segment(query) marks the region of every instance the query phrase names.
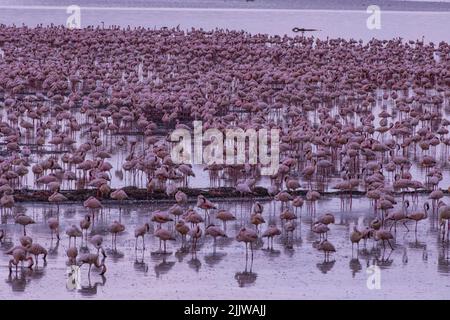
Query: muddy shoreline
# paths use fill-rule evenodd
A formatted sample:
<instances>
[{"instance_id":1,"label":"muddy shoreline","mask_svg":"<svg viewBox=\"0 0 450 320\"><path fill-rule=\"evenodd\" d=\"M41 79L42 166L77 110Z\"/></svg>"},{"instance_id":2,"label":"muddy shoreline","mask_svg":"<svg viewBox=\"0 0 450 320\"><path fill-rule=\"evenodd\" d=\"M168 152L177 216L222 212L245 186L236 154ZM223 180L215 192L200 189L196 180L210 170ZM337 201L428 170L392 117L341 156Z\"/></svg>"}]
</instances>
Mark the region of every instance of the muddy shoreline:
<instances>
[{"instance_id":1,"label":"muddy shoreline","mask_svg":"<svg viewBox=\"0 0 450 320\"><path fill-rule=\"evenodd\" d=\"M107 196L100 197L96 189L68 190L62 190L58 192L62 194L69 200L60 203L70 203L83 201L92 196L97 197L100 201L110 203L131 203L137 201L161 202L174 201L174 196L168 196L165 192L157 191L150 193L145 189L134 187L124 187L123 190L128 194L128 199L121 201L114 200ZM249 200L260 199L269 200L273 198L265 187L255 187L252 194L243 195L231 187L219 187L217 188L179 188L179 190L187 194L190 201L195 200L198 195L203 195L209 198L217 200ZM53 192L42 190L20 189L14 191L14 198L16 202L49 202L48 198ZM325 192L320 192L322 196L348 196L359 197L363 196L367 193L363 191L352 191L351 193L347 191L327 191ZM416 190L418 191L398 192L394 193L397 197L403 194L428 194L432 191L426 190ZM305 196L308 190L288 191L292 196ZM449 190L442 190L444 194L449 194ZM112 188L111 192L116 190Z\"/></svg>"}]
</instances>

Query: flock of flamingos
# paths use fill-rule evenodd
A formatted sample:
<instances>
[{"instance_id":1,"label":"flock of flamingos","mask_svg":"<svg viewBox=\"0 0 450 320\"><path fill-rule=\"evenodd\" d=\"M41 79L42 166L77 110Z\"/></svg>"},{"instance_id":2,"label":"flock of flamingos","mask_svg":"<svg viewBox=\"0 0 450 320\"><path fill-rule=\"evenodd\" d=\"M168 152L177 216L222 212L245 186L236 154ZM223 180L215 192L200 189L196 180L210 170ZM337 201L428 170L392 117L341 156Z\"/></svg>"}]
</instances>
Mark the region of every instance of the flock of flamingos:
<instances>
[{"instance_id":1,"label":"flock of flamingos","mask_svg":"<svg viewBox=\"0 0 450 320\"><path fill-rule=\"evenodd\" d=\"M35 222L32 217L15 210L15 194L28 190L45 193L58 210L45 221L51 238L68 238L67 259L70 264L94 266L103 275L107 270L104 234L92 234L92 227L102 215L103 202L114 200L123 205L132 199L128 187L144 189L150 200L153 194L162 193L174 203L169 210L152 211L150 220L134 230L136 249L144 249L151 223L155 227L152 235L160 240L159 253L165 254L168 240L180 241L194 252L203 237L234 237L245 244L247 257L252 256L257 242L265 238L270 249L276 236L293 234L303 213L313 216L311 230L317 234L317 249L323 251L326 261L337 249L327 237L335 216L326 212L316 212L316 203L329 192L341 196L342 210L351 210L352 196L364 196L373 206L373 220L367 225L355 226L348 238L358 249L360 242L374 241L384 248L396 249L393 240L398 228L415 229L425 219L435 219L445 242L449 234L450 204L445 203L446 186L442 183L449 158L450 45L444 41L438 44L398 39L362 41L305 37L272 36L225 30L195 30L101 27L72 30L55 26L33 28L0 25L0 145L0 201L1 209L0 242L11 241L13 230L24 234L5 253L10 255L9 270L38 264L40 255L46 260L47 250L32 237L27 227ZM280 129L280 165L277 173L267 178L261 177L259 165L213 164L199 168L186 164L176 165L171 158L170 132L178 127L192 130L193 120L201 120L204 128ZM224 186L231 187L254 203L250 212L245 213L247 223L235 235L227 231L227 224L236 220L235 213L220 208L208 191ZM67 202L70 192L95 189L95 196L84 197L85 217L76 225L65 225L59 214L59 205ZM267 196L282 204L280 212L270 212L254 196L254 188L265 188ZM199 169L209 175L209 186L202 195L189 196ZM107 225L115 248L117 238L128 227L119 220ZM91 248L90 254L78 252L77 237L86 240ZM418 193L428 194L428 201L419 205ZM278 218L267 223L267 214L275 214ZM112 185L113 176L123 184L119 187Z\"/></svg>"}]
</instances>

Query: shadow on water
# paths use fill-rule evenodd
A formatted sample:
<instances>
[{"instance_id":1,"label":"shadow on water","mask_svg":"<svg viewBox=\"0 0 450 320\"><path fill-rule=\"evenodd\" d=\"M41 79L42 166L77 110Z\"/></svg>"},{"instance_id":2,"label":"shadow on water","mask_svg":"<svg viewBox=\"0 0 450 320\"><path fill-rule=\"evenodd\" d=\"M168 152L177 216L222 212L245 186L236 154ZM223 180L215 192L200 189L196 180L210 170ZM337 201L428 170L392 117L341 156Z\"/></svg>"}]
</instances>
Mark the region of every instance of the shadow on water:
<instances>
[{"instance_id":1,"label":"shadow on water","mask_svg":"<svg viewBox=\"0 0 450 320\"><path fill-rule=\"evenodd\" d=\"M30 276L31 279L36 280L42 279L46 274L46 266L42 267L43 266L35 266L29 276Z\"/></svg>"},{"instance_id":2,"label":"shadow on water","mask_svg":"<svg viewBox=\"0 0 450 320\"><path fill-rule=\"evenodd\" d=\"M206 254L204 257L204 259L205 263L211 267L213 267L219 263L225 258L227 254L222 252L212 252L214 253Z\"/></svg>"},{"instance_id":3,"label":"shadow on water","mask_svg":"<svg viewBox=\"0 0 450 320\"><path fill-rule=\"evenodd\" d=\"M15 271L9 274L6 283L11 286L12 291L15 292L24 292L26 288L26 286L30 283L31 279L31 275L33 271L27 268L22 268L16 273Z\"/></svg>"},{"instance_id":4,"label":"shadow on water","mask_svg":"<svg viewBox=\"0 0 450 320\"><path fill-rule=\"evenodd\" d=\"M241 272L236 272L234 278L237 280L239 287L248 287L254 285L256 281L257 277L257 273L255 273L251 271L245 271Z\"/></svg>"},{"instance_id":5,"label":"shadow on water","mask_svg":"<svg viewBox=\"0 0 450 320\"><path fill-rule=\"evenodd\" d=\"M190 248L184 246L180 248L174 254L177 259L179 263L183 262L184 258L189 255L190 251Z\"/></svg>"},{"instance_id":6,"label":"shadow on water","mask_svg":"<svg viewBox=\"0 0 450 320\"><path fill-rule=\"evenodd\" d=\"M107 249L106 252L108 258L111 258L112 261L116 263L120 261L120 260L124 258L125 254L123 252L116 249Z\"/></svg>"},{"instance_id":7,"label":"shadow on water","mask_svg":"<svg viewBox=\"0 0 450 320\"><path fill-rule=\"evenodd\" d=\"M90 249L86 246L86 244L82 245L79 248L79 254L85 254L90 253Z\"/></svg>"},{"instance_id":8,"label":"shadow on water","mask_svg":"<svg viewBox=\"0 0 450 320\"><path fill-rule=\"evenodd\" d=\"M69 219L74 217L76 213L77 213L75 208L66 208L68 209L64 210L64 218L68 218Z\"/></svg>"},{"instance_id":9,"label":"shadow on water","mask_svg":"<svg viewBox=\"0 0 450 320\"><path fill-rule=\"evenodd\" d=\"M329 273L327 272L331 271L334 266L336 261L335 260L327 261L324 260L323 262L319 263L316 264L317 268L324 274Z\"/></svg>"},{"instance_id":10,"label":"shadow on water","mask_svg":"<svg viewBox=\"0 0 450 320\"><path fill-rule=\"evenodd\" d=\"M426 250L427 248L427 244L425 242L421 242L416 239L414 242L408 242L408 247L412 249L419 249Z\"/></svg>"},{"instance_id":11,"label":"shadow on water","mask_svg":"<svg viewBox=\"0 0 450 320\"><path fill-rule=\"evenodd\" d=\"M187 262L189 267L194 270L198 273L199 272L202 265L200 258L199 260L197 256L195 253L191 255L191 259Z\"/></svg>"},{"instance_id":12,"label":"shadow on water","mask_svg":"<svg viewBox=\"0 0 450 320\"><path fill-rule=\"evenodd\" d=\"M264 255L271 258L275 258L280 256L281 254L281 250L279 250L271 248L267 249L268 248L264 248L260 250L264 253Z\"/></svg>"},{"instance_id":13,"label":"shadow on water","mask_svg":"<svg viewBox=\"0 0 450 320\"><path fill-rule=\"evenodd\" d=\"M373 265L377 265L381 269L387 269L391 267L393 263L393 261L395 260L391 259L391 256L394 251L394 250L387 249L383 249L382 251L381 249L381 257L380 255L375 257L372 262ZM389 251L387 254L386 251Z\"/></svg>"},{"instance_id":14,"label":"shadow on water","mask_svg":"<svg viewBox=\"0 0 450 320\"><path fill-rule=\"evenodd\" d=\"M51 239L48 250L48 256L50 257L54 257L58 256L58 251L60 243L60 240L57 240Z\"/></svg>"},{"instance_id":15,"label":"shadow on water","mask_svg":"<svg viewBox=\"0 0 450 320\"><path fill-rule=\"evenodd\" d=\"M144 255L145 251L141 249L141 253L135 252L135 260L133 264L134 270L138 272L141 272L145 274L147 273L149 268L148 264L144 261Z\"/></svg>"},{"instance_id":16,"label":"shadow on water","mask_svg":"<svg viewBox=\"0 0 450 320\"><path fill-rule=\"evenodd\" d=\"M9 240L3 240L3 241L0 245L0 249L3 251L7 251L13 247L14 245L14 243L10 240L12 239L7 239Z\"/></svg>"},{"instance_id":17,"label":"shadow on water","mask_svg":"<svg viewBox=\"0 0 450 320\"><path fill-rule=\"evenodd\" d=\"M155 263L154 269L156 277L158 278L163 275L168 273L173 267L176 263L175 261L166 261L166 256L163 256L163 260L160 263L156 264Z\"/></svg>"},{"instance_id":18,"label":"shadow on water","mask_svg":"<svg viewBox=\"0 0 450 320\"><path fill-rule=\"evenodd\" d=\"M397 282L402 284L417 277L421 279L420 286L427 288L437 288L442 295L445 289L440 280L450 274L449 245L442 242L439 234L430 232L427 224L421 223L416 237L412 232L407 233L398 228L393 252L388 245L384 250L380 241L375 243L372 238L352 256L352 249L349 237L351 230L350 226L330 225L328 239L336 246L336 252L331 253L331 261L322 261L322 252L318 251L319 236L310 231L310 226L304 216L298 225L299 233L294 233L291 247L286 245L284 232L275 238L274 249L267 249L267 244L258 239L258 244L254 246L254 260L251 259L251 252L245 257L244 245L236 241L233 229L239 231L239 225L248 223L249 215L247 211L242 213L244 221L229 222L228 229L229 238L218 239L215 253L212 239L202 237L196 251L192 253L191 242L184 246L179 239L171 245L172 253L151 252L149 248L158 249L158 238L149 235L145 238L147 250L134 250L134 238L130 230L149 221L152 209L166 210L162 204L150 205L146 203L134 205L122 212L122 218L127 227L127 233L119 234L117 246L120 250L110 250L110 237L107 224L99 223L95 225L93 234L103 234L106 245L107 255L106 259L108 283L98 274L101 270L93 267L91 273L91 282L88 282L88 266L83 267L82 274L83 296L96 296L106 298L128 288L130 279L138 279L144 276L153 277L153 271L161 286L172 286L179 276L185 277L180 288L196 285L193 279L211 277L219 284L225 285L235 280L233 287L245 296L249 294L238 287L251 287L256 291L265 292L270 289L268 269L275 274L282 273L277 279L277 288L289 289L291 285L300 283L297 270L304 270L311 275L305 283L314 290L325 274L334 276L329 277L330 286L345 280L349 287L357 285L363 276L365 266L377 265L381 268L389 269L389 273ZM54 280L53 270L67 260L66 253L67 237L64 232L68 226L79 223L86 213L79 206L72 209L77 213L70 219L66 220L62 216L66 206L61 205L61 241L52 240L45 219L39 216L39 205L32 208L30 204L27 209L29 214L32 210L38 224L29 227L30 236L50 250L48 266L44 268L40 266L32 271L25 268L19 269L18 273L13 272L6 281L14 292L26 292L27 297L42 297L45 290L35 290L34 284L64 298L73 297L72 293L61 292L51 284ZM22 229L9 218L7 225L1 227L6 230L7 237L0 245L0 264L5 267L11 257L3 252L18 244ZM367 225L373 218L373 212L365 216L366 202L355 198L353 210L357 210L358 204L361 211L348 218L349 223ZM142 281L134 281L136 288L133 298L152 293L145 290L148 286ZM81 244L78 237L77 246L80 255L86 251L97 252L89 241L89 237ZM432 270L427 267L428 255L437 260L438 266ZM111 206L109 216L110 221L117 219L118 209ZM220 209L228 209L235 204L225 201L218 204ZM258 275L253 269L253 263L257 266L263 266L265 270L258 270ZM274 207L275 216L280 213L278 202ZM332 206L333 213L338 217L340 212ZM404 272L403 264L408 264L408 273ZM430 278L423 277L424 269ZM268 222L269 212L264 212ZM301 295L305 297L306 291L300 291ZM280 221L275 218L275 222L280 226ZM233 270L231 276L226 270ZM319 201L318 210L322 209ZM104 215L108 214L105 208Z\"/></svg>"},{"instance_id":19,"label":"shadow on water","mask_svg":"<svg viewBox=\"0 0 450 320\"><path fill-rule=\"evenodd\" d=\"M450 274L450 267L449 250L449 246L448 244L446 245L442 245L439 251L438 258L438 272L442 274Z\"/></svg>"},{"instance_id":20,"label":"shadow on water","mask_svg":"<svg viewBox=\"0 0 450 320\"><path fill-rule=\"evenodd\" d=\"M355 278L355 275L361 271L362 269L362 265L359 259L355 258L352 258L349 262L349 267L352 273L352 277Z\"/></svg>"}]
</instances>

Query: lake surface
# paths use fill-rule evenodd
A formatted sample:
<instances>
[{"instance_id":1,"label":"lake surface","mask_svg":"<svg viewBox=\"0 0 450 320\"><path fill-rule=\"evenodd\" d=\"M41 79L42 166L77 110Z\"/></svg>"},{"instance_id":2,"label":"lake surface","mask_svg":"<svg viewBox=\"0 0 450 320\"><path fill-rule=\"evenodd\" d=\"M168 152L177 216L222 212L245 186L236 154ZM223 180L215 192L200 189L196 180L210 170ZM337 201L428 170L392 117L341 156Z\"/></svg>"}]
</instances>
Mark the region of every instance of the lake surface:
<instances>
[{"instance_id":1,"label":"lake surface","mask_svg":"<svg viewBox=\"0 0 450 320\"><path fill-rule=\"evenodd\" d=\"M194 1L196 8L180 2L169 2L165 8L161 8L161 2L155 1L148 3L137 1L87 2L81 0L81 26L96 25L115 25L136 27L140 26L154 28L178 26L182 29L201 28L209 30L217 28L244 30L251 33L262 33L294 36L293 27L316 29L320 31L306 33L321 38L352 38L367 41L374 37L380 39L388 39L400 37L409 40L423 39L434 42L450 40L450 4L442 4L449 8L437 11L420 11L429 7L423 6L412 12L410 3L403 5L406 11L392 10L392 4L381 6L381 29L369 30L365 24L370 14L366 12L367 5L359 2L350 6L351 10L339 10L340 6L337 2L331 7L321 4L325 9L298 9L289 2L274 9L273 3L263 2L259 7L255 5L244 7L241 2L234 2L230 5L225 5L221 2L206 1L201 8L202 2ZM41 23L45 25L54 24L65 24L69 14L65 11L71 3L48 1L0 1L0 23L33 26Z\"/></svg>"},{"instance_id":2,"label":"lake surface","mask_svg":"<svg viewBox=\"0 0 450 320\"><path fill-rule=\"evenodd\" d=\"M8 239L0 248L0 299L44 299L49 297L61 299L88 298L111 299L121 298L140 299L367 299L450 299L450 274L449 245L441 243L436 226L436 217L419 223L418 232L414 234L414 223L408 222L410 233L400 223L397 228L394 252L369 239L365 249L361 240L359 253L352 251L349 235L355 225L367 225L374 217L373 210L366 198L354 198L352 211L341 211L339 198L322 198L317 205L317 216L330 211L336 216L336 223L330 227L328 238L336 248L337 252L331 256L329 262L324 262L323 252L316 250L318 236L310 231L312 218L304 207L298 218L299 225L292 240L287 241L285 236L276 237L273 250L266 250L267 242L260 242L254 254L253 265L245 256L245 245L236 241L235 236L241 226L248 225L252 201L234 201L218 202L219 208L228 209L236 215L237 220L227 224L228 239L218 239L215 254L211 237L202 237L196 256L189 250L181 250L181 239L168 242L167 248L170 253L166 255L154 253L159 250L158 239L152 235L157 225L151 224L150 233L146 235L146 250L134 249L134 226L149 222L152 210L166 209L169 205L143 203L122 207L121 221L126 225L126 231L118 236L116 251L111 250L111 237L105 230L112 221L119 219L119 207L106 205L101 218L96 222L93 234L104 234L104 245L108 256L105 261L108 269L103 280L94 267L89 280L86 265L81 268L82 289L71 291L66 288L67 270L65 250L68 246L68 239L63 230L59 244L52 240L45 220L56 215L56 206L37 203L20 204L15 208L35 218L37 224L27 227L27 233L38 243L51 250L45 268L40 258L40 265L31 272L26 269L10 276L7 268L9 257L3 253L22 235L22 228L9 218L6 224ZM61 230L72 224L78 224L87 212L82 206L74 205L60 205ZM279 225L280 203L265 202L263 231L269 221ZM367 283L373 264L380 268L380 289L369 289ZM95 251L91 245L82 244L78 238L77 243L78 249ZM412 206L409 210L421 210L425 197L419 197L419 205ZM172 230L173 226L163 226Z\"/></svg>"},{"instance_id":3,"label":"lake surface","mask_svg":"<svg viewBox=\"0 0 450 320\"><path fill-rule=\"evenodd\" d=\"M245 245L236 241L235 236L240 227L248 224L252 201L228 201L219 203L219 207L233 212L239 218L228 226L228 239L219 239L215 253L211 237L201 238L199 251L195 254L181 247L181 239L168 243L169 255L158 254L158 240L153 235L156 225L151 224L151 231L146 237L147 250L134 250L134 227L149 221L152 211L168 209L169 204L137 203L121 207L106 204L92 234L104 234L108 271L103 279L94 267L91 277L87 278L87 266L82 267L82 289L71 291L66 288L67 259L65 253L68 243L64 230L73 223L77 225L87 212L80 203L60 205L60 215L62 240L58 243L51 239L46 219L57 214L55 205L36 203L17 204L13 211L24 212L33 217L37 223L26 228L35 241L50 250L46 267L41 264L31 272L23 269L8 275L8 262L10 257L4 254L13 244L17 244L23 229L9 217L3 217L1 227L7 231L7 241L0 246L0 299L90 298L109 299L127 298L172 299L319 299L450 299L448 278L450 273L449 245L440 241L435 215L421 222L417 233L407 232L403 225L398 225L394 252L370 241L365 248L361 245L359 253L352 251L349 237L354 225L367 225L375 216L367 198L354 198L352 211L342 210L339 197L324 198L317 203L317 215L330 212L336 216L336 224L332 226L328 237L338 251L325 263L322 253L315 248L319 237L311 232L311 222L315 220L304 208L293 240L287 241L285 235L275 240L274 250L266 250L267 243L260 242L252 263L245 258ZM337 10L338 6L322 9L308 9L285 6L281 10L267 4L261 7L233 7L176 8L182 2L170 1L170 8L158 8L159 2L153 1L153 7L132 8L145 5L143 1L125 2L117 1L107 2L115 8L99 8L99 3L80 1L82 26L103 24L126 26L198 28L210 29L223 28L243 30L253 33L285 34L293 36L292 27L315 28L321 30L310 34L320 38L354 38L366 41L372 38L387 39L398 37L414 40L424 37L426 41L450 41L450 12L424 11L381 11L381 30L369 30L366 26L367 13L364 8L349 6L347 11ZM65 24L68 16L65 6L71 3L48 1L0 1L0 23L33 26L40 24ZM113 221L119 219L126 225L126 231L118 237L117 251L112 249L107 227ZM381 289L371 290L367 287L368 271L374 264L381 269ZM449 187L450 178L447 155L440 146L434 151L444 172L443 188ZM272 221L279 225L280 204L273 202L265 202L264 218L267 222ZM198 187L209 187L209 175L200 168L196 168L197 177L191 183ZM121 187L131 184L121 170L117 170L112 177L111 187ZM418 166L419 158L414 158L411 171L415 179L423 180L426 172ZM126 151L119 149L113 155L111 162L120 168ZM410 210L421 210L427 196L423 196ZM92 246L77 241L79 250L93 250ZM30 172L25 183L33 188L34 177ZM34 163L49 156L33 154ZM257 183L267 187L268 180ZM415 225L408 223L412 231ZM443 200L449 202L447 195Z\"/></svg>"}]
</instances>

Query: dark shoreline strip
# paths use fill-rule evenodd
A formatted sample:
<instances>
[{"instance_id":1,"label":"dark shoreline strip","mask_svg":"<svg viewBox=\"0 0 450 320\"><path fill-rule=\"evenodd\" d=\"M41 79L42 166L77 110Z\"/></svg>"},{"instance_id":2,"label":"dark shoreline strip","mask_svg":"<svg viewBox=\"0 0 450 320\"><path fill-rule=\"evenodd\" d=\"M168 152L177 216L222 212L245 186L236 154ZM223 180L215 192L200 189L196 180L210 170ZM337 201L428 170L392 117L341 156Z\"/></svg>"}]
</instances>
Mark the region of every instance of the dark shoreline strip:
<instances>
[{"instance_id":1,"label":"dark shoreline strip","mask_svg":"<svg viewBox=\"0 0 450 320\"><path fill-rule=\"evenodd\" d=\"M92 196L97 197L100 201L110 203L124 203L136 201L165 202L174 202L174 196L169 196L164 192L158 191L150 193L145 189L141 189L134 187L124 187L123 189L127 194L129 199L122 201L112 200L109 196L103 197L98 197L97 189L69 190L61 190L60 192L69 200L64 203L70 203L83 201ZM190 200L194 199L199 195L203 195L209 198L217 200L235 200L274 199L269 194L266 188L260 187L255 187L252 195L242 195L231 187L221 187L219 188L180 188L178 189L187 194ZM48 197L53 193L43 190L32 190L23 189L14 191L14 198L16 202L49 202ZM320 192L322 196L349 196L351 192L345 191L329 191L325 192ZM412 194L428 194L432 191L426 190L417 190L419 191L399 192L394 193L397 196ZM294 196L300 195L305 196L308 190L289 191L289 193ZM365 196L366 192L362 191L352 191L351 195L357 197ZM449 194L449 190L442 190L444 194Z\"/></svg>"}]
</instances>

